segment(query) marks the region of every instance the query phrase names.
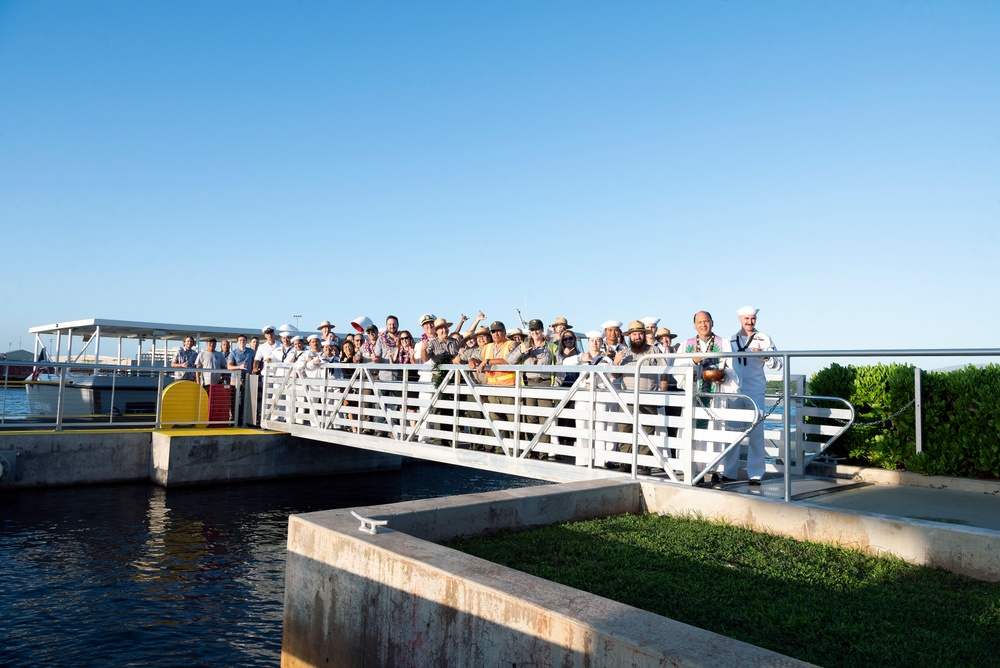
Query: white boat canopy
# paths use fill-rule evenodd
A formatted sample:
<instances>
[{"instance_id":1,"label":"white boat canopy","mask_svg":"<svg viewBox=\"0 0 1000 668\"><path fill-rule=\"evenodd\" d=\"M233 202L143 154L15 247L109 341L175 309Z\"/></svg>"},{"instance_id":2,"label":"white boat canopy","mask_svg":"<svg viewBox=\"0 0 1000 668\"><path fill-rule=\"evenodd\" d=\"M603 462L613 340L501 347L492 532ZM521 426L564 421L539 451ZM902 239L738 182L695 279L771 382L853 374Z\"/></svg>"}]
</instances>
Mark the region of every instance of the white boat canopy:
<instances>
[{"instance_id":1,"label":"white boat canopy","mask_svg":"<svg viewBox=\"0 0 1000 668\"><path fill-rule=\"evenodd\" d=\"M235 340L240 333L249 337L261 336L260 329L231 327L221 327L99 319L95 318L50 324L30 328L28 332L35 335L35 352L37 360L40 349L44 347L41 341L43 335L56 336L56 358L62 354L62 337L67 337L66 359L72 359L72 337L80 337L84 343L83 349L77 353L77 361L95 340L94 359L99 359L100 338L118 339L118 358L121 359L121 341L126 340L138 341L141 353L142 342L152 339L155 350L157 341L164 341L163 354L166 355L166 344L170 341L181 341L188 336L194 337L198 346L203 339L212 338Z\"/></svg>"},{"instance_id":2,"label":"white boat canopy","mask_svg":"<svg viewBox=\"0 0 1000 668\"><path fill-rule=\"evenodd\" d=\"M197 340L211 337L233 339L242 334L252 337L261 335L261 328L214 327L210 326L156 323L102 319L84 319L39 326L30 328L29 333L40 335L65 335L71 331L73 336L81 336L85 338L95 336L130 339L158 339L181 340L190 334Z\"/></svg>"}]
</instances>

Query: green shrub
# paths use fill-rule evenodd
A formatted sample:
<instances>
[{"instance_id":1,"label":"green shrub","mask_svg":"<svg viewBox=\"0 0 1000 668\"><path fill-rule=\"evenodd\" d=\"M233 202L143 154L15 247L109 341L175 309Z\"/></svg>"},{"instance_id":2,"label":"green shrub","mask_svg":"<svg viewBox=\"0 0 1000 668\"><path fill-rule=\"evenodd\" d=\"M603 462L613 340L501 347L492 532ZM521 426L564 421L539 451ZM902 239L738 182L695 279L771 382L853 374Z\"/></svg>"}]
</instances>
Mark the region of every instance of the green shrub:
<instances>
[{"instance_id":1,"label":"green shrub","mask_svg":"<svg viewBox=\"0 0 1000 668\"><path fill-rule=\"evenodd\" d=\"M923 453L916 453L916 415L912 406L900 411L914 399L914 369L912 365L897 364L857 367L834 364L812 376L809 386L810 394L841 397L851 402L857 411L856 423L838 443L852 459L891 469L905 469L927 474L1000 477L1000 364L981 367L970 366L950 372L921 372L923 423Z\"/></svg>"}]
</instances>

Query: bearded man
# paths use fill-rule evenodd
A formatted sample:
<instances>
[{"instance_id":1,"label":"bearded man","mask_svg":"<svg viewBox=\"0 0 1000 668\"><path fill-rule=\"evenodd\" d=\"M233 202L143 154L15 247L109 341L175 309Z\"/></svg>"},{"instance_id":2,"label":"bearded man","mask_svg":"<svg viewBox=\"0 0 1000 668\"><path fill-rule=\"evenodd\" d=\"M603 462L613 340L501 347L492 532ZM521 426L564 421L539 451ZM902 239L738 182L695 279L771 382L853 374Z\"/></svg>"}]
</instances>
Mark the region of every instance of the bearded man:
<instances>
[{"instance_id":1,"label":"bearded man","mask_svg":"<svg viewBox=\"0 0 1000 668\"><path fill-rule=\"evenodd\" d=\"M630 321L626 334L629 344L627 348L616 353L612 363L617 366L635 366L642 356L658 352L646 342L646 331L645 324L639 320ZM667 378L661 373L656 375L640 374L638 381L639 392L658 391L664 392L667 388ZM627 393L635 390L635 375L627 373L620 376L623 388ZM659 407L640 402L637 408L639 413L645 415L659 415ZM643 367L665 367L665 358L647 360ZM655 431L653 425L644 425L643 429L646 434L652 435ZM632 424L622 424L623 430L627 433L632 433ZM649 449L644 444L639 449L639 454L650 454ZM649 474L649 467L639 467L638 474ZM622 452L631 452L631 444L625 444ZM627 395L624 399L629 400L632 395Z\"/></svg>"}]
</instances>

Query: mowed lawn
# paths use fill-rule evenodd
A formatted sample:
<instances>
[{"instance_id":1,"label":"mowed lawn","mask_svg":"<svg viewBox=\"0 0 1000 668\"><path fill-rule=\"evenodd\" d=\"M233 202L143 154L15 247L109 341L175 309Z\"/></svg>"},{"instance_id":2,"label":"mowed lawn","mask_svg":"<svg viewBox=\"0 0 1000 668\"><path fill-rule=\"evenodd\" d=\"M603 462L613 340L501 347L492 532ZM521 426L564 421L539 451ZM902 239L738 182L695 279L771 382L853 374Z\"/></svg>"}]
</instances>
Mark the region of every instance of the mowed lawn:
<instances>
[{"instance_id":1,"label":"mowed lawn","mask_svg":"<svg viewBox=\"0 0 1000 668\"><path fill-rule=\"evenodd\" d=\"M794 540L694 518L663 517L652 515L624 515L600 520L552 526L448 543L452 547L491 561L807 661L826 666L1000 666L1000 583L986 583L938 569L911 565L896 558L871 556L856 550Z\"/></svg>"}]
</instances>

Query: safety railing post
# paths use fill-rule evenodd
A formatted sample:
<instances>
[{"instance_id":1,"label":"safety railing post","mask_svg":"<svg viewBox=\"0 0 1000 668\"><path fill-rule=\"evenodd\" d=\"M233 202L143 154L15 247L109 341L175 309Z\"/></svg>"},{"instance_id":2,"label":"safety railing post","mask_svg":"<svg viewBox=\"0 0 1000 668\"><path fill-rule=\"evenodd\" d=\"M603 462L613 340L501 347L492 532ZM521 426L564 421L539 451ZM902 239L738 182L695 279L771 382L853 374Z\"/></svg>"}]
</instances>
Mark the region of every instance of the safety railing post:
<instances>
[{"instance_id":1,"label":"safety railing post","mask_svg":"<svg viewBox=\"0 0 1000 668\"><path fill-rule=\"evenodd\" d=\"M155 421L156 429L162 429L162 403L164 383L164 371L157 371L157 384L155 408Z\"/></svg>"},{"instance_id":2,"label":"safety railing post","mask_svg":"<svg viewBox=\"0 0 1000 668\"><path fill-rule=\"evenodd\" d=\"M62 431L64 395L64 391L66 376L66 367L64 366L59 368L59 384L57 394L56 423L55 424L54 431Z\"/></svg>"},{"instance_id":3,"label":"safety railing post","mask_svg":"<svg viewBox=\"0 0 1000 668\"><path fill-rule=\"evenodd\" d=\"M783 414L783 426L782 424L784 451L784 500L789 503L791 499L791 471L790 422L791 418L790 391L790 358L785 353L782 357L783 367L783 385L782 390ZM800 454L802 449L800 443Z\"/></svg>"},{"instance_id":4,"label":"safety railing post","mask_svg":"<svg viewBox=\"0 0 1000 668\"><path fill-rule=\"evenodd\" d=\"M921 369L918 367L914 367L914 387L915 409L915 449L916 453L922 453L922 398Z\"/></svg>"}]
</instances>

